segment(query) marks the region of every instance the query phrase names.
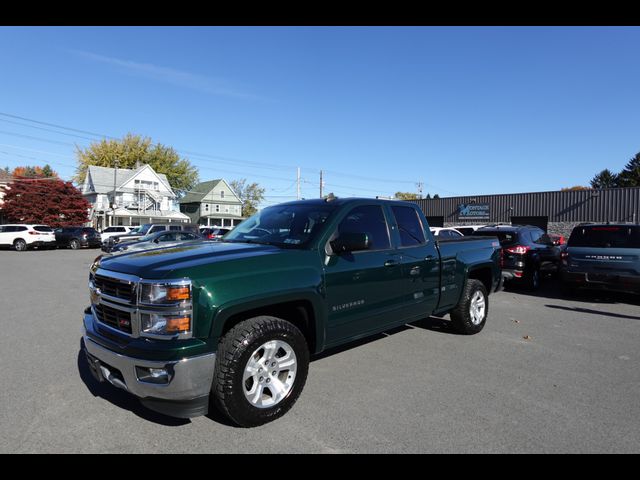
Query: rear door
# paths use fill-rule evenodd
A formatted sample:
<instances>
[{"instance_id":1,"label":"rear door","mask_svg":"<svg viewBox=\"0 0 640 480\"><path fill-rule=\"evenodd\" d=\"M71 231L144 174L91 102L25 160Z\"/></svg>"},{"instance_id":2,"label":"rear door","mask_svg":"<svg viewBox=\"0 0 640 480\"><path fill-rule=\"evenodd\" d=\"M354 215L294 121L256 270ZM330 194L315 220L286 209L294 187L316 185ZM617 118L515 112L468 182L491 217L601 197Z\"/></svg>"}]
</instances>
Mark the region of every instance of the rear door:
<instances>
[{"instance_id":1,"label":"rear door","mask_svg":"<svg viewBox=\"0 0 640 480\"><path fill-rule=\"evenodd\" d=\"M331 241L343 233L366 233L371 243L369 250L338 254L327 255L324 268L328 316L327 343L330 344L378 330L397 319L401 307L399 299L400 292L401 269L398 254L391 244L390 229L382 206L378 204L355 206L344 215L332 236Z\"/></svg>"},{"instance_id":2,"label":"rear door","mask_svg":"<svg viewBox=\"0 0 640 480\"><path fill-rule=\"evenodd\" d=\"M400 256L401 268L401 300L403 307L403 314L407 317L424 317L430 315L436 308L439 300L440 290L440 267L439 256L434 241L426 234L428 226L424 225L417 210L413 207L397 205L399 206L390 206L393 218L392 228Z\"/></svg>"}]
</instances>

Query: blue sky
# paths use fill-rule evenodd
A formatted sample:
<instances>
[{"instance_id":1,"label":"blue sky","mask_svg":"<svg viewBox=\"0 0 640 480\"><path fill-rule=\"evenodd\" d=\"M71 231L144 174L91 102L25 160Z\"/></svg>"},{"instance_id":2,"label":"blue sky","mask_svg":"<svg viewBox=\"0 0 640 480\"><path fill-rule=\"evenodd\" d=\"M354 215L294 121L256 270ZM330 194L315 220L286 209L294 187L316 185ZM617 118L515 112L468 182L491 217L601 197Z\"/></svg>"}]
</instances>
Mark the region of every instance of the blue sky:
<instances>
[{"instance_id":1,"label":"blue sky","mask_svg":"<svg viewBox=\"0 0 640 480\"><path fill-rule=\"evenodd\" d=\"M208 155L186 155L200 170L201 180L245 178L267 187L267 204L295 197L295 167L302 167L302 195L309 198L319 194L319 169L325 170L325 190L344 196L392 195L396 191L417 191L416 182L424 182L424 191L446 196L550 190L585 184L601 169L620 170L640 149L640 27L312 27L70 28L48 27L34 28L0 27L0 112L117 137L132 131L179 150ZM0 166L49 163L65 178L74 173L74 144L87 145L90 140L34 128L35 124L0 115Z\"/></svg>"}]
</instances>

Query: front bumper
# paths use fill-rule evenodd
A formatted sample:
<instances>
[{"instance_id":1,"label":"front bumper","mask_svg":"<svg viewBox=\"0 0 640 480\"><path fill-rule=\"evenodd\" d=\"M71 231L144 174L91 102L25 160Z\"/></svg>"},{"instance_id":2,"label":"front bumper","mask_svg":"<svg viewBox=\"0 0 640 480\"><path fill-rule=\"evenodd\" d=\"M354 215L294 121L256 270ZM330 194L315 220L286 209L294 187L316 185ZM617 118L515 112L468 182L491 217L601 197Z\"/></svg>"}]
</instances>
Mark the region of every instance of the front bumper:
<instances>
[{"instance_id":1,"label":"front bumper","mask_svg":"<svg viewBox=\"0 0 640 480\"><path fill-rule=\"evenodd\" d=\"M212 386L216 357L215 353L185 358L178 361L151 361L126 356L105 348L91 339L84 329L83 336L83 347L92 375L100 382L107 381L116 387L124 390L139 398L146 407L161 413L181 418L189 418L208 414L209 394ZM168 381L164 383L153 383L143 380L143 373L149 369L162 369L168 371ZM85 312L85 322L93 320L93 315Z\"/></svg>"}]
</instances>

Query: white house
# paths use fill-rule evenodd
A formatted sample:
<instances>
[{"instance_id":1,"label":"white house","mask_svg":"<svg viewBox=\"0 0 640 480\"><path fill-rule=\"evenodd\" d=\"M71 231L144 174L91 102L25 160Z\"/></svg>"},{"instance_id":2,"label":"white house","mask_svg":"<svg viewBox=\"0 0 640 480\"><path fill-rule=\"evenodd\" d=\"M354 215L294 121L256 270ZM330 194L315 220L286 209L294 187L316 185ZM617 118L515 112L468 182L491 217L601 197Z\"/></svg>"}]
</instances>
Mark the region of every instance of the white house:
<instances>
[{"instance_id":1,"label":"white house","mask_svg":"<svg viewBox=\"0 0 640 480\"><path fill-rule=\"evenodd\" d=\"M165 175L156 173L150 165L143 165L135 169L118 169L94 166L89 166L82 190L83 195L92 205L90 213L90 219L95 228L100 229L116 225L138 225L146 223L189 222L189 217L179 212L175 195Z\"/></svg>"}]
</instances>

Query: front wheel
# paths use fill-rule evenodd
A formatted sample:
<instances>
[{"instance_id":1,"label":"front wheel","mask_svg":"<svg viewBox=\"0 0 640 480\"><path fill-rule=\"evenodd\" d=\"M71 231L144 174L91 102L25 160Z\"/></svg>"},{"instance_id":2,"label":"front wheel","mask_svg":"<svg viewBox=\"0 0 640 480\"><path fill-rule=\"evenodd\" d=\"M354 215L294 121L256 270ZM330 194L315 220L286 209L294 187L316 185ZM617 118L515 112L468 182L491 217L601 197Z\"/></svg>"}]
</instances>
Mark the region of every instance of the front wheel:
<instances>
[{"instance_id":1,"label":"front wheel","mask_svg":"<svg viewBox=\"0 0 640 480\"><path fill-rule=\"evenodd\" d=\"M16 239L13 244L16 251L22 252L27 250L27 244L25 240L21 239Z\"/></svg>"},{"instance_id":2,"label":"front wheel","mask_svg":"<svg viewBox=\"0 0 640 480\"><path fill-rule=\"evenodd\" d=\"M463 334L470 335L478 333L483 329L488 315L489 305L487 290L482 282L474 279L469 279L466 284L458 305L450 313L452 324L456 331Z\"/></svg>"},{"instance_id":3,"label":"front wheel","mask_svg":"<svg viewBox=\"0 0 640 480\"><path fill-rule=\"evenodd\" d=\"M259 316L242 322L230 330L220 341L214 376L213 397L219 409L238 425L245 427L251 427L265 424L282 416L294 405L302 390L307 379L309 360L309 351L305 337L296 326L279 318L267 316Z\"/></svg>"},{"instance_id":4,"label":"front wheel","mask_svg":"<svg viewBox=\"0 0 640 480\"><path fill-rule=\"evenodd\" d=\"M79 241L75 239L74 239L70 241L69 245L71 249L76 250L80 248L80 246L81 246Z\"/></svg>"}]
</instances>

